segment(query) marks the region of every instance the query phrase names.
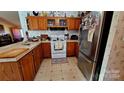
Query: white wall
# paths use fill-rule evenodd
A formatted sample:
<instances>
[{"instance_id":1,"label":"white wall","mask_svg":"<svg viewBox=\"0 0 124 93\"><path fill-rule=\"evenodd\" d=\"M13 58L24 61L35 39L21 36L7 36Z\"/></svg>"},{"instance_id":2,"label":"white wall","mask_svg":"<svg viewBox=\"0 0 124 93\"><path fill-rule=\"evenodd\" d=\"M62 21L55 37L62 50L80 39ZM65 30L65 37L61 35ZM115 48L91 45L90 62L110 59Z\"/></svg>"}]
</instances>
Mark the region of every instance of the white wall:
<instances>
[{"instance_id":1,"label":"white wall","mask_svg":"<svg viewBox=\"0 0 124 93\"><path fill-rule=\"evenodd\" d=\"M26 40L26 36L25 32L28 31L26 19L27 15L27 11L19 11L18 14L19 12L19 17L20 21L23 34L24 40Z\"/></svg>"},{"instance_id":2,"label":"white wall","mask_svg":"<svg viewBox=\"0 0 124 93\"><path fill-rule=\"evenodd\" d=\"M63 34L64 36L65 31L28 31L29 35L29 37L36 37L41 35L42 34L48 34L46 35L51 36L52 34L56 35L54 34L58 35L62 35ZM78 35L78 31L66 31L69 33L69 37L71 37L71 35Z\"/></svg>"}]
</instances>

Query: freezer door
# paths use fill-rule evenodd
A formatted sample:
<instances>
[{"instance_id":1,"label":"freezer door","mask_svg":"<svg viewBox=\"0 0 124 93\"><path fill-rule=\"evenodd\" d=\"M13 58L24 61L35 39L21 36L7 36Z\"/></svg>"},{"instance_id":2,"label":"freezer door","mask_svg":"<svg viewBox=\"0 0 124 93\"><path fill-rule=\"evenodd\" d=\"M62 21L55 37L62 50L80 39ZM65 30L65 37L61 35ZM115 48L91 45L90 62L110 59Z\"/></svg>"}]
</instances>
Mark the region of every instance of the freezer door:
<instances>
[{"instance_id":1,"label":"freezer door","mask_svg":"<svg viewBox=\"0 0 124 93\"><path fill-rule=\"evenodd\" d=\"M85 57L83 54L79 53L78 64L78 66L81 71L87 80L90 80L92 77L91 78L93 70L93 65L96 63L92 61Z\"/></svg>"}]
</instances>

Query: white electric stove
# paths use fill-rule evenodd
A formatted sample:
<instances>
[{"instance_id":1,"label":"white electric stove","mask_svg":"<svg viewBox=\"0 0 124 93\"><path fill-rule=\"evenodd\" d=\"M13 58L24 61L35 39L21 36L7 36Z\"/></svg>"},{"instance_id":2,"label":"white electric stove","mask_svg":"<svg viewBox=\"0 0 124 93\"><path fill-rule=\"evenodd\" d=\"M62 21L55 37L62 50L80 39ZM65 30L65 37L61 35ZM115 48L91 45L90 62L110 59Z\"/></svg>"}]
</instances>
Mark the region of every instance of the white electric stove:
<instances>
[{"instance_id":1,"label":"white electric stove","mask_svg":"<svg viewBox=\"0 0 124 93\"><path fill-rule=\"evenodd\" d=\"M51 35L51 48L52 58L66 58L66 41L64 37L64 35Z\"/></svg>"}]
</instances>

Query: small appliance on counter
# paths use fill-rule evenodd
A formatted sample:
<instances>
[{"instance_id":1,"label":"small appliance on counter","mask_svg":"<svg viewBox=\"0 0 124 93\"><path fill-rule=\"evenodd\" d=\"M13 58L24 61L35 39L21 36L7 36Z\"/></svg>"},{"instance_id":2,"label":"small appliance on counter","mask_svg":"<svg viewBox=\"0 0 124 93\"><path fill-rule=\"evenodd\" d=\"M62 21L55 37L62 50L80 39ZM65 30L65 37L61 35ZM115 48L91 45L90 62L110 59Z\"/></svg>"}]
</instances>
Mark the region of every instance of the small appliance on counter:
<instances>
[{"instance_id":1,"label":"small appliance on counter","mask_svg":"<svg viewBox=\"0 0 124 93\"><path fill-rule=\"evenodd\" d=\"M3 46L8 45L13 43L12 39L10 35L11 34L2 34L4 35L0 35L0 47Z\"/></svg>"},{"instance_id":2,"label":"small appliance on counter","mask_svg":"<svg viewBox=\"0 0 124 93\"><path fill-rule=\"evenodd\" d=\"M50 42L51 38L46 34L42 34L41 37L41 41L49 40Z\"/></svg>"},{"instance_id":3,"label":"small appliance on counter","mask_svg":"<svg viewBox=\"0 0 124 93\"><path fill-rule=\"evenodd\" d=\"M76 35L71 35L70 39L73 40L78 40L78 36Z\"/></svg>"},{"instance_id":4,"label":"small appliance on counter","mask_svg":"<svg viewBox=\"0 0 124 93\"><path fill-rule=\"evenodd\" d=\"M68 40L69 38L69 34L66 29L64 34L65 40Z\"/></svg>"}]
</instances>

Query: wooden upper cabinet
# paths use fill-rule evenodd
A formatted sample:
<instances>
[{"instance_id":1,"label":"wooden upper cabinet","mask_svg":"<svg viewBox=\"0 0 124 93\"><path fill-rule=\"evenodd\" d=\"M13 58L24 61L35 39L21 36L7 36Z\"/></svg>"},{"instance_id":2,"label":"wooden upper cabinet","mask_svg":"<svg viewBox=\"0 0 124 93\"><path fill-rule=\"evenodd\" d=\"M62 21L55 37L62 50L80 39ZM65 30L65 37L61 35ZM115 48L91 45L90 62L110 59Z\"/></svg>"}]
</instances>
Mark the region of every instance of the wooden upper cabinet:
<instances>
[{"instance_id":1,"label":"wooden upper cabinet","mask_svg":"<svg viewBox=\"0 0 124 93\"><path fill-rule=\"evenodd\" d=\"M29 81L33 80L35 76L35 72L34 65L32 52L29 53L20 60L19 62L21 66L23 77L24 81Z\"/></svg>"},{"instance_id":2,"label":"wooden upper cabinet","mask_svg":"<svg viewBox=\"0 0 124 93\"><path fill-rule=\"evenodd\" d=\"M68 18L67 23L68 21L68 30L74 30L75 28L75 19L73 18Z\"/></svg>"},{"instance_id":3,"label":"wooden upper cabinet","mask_svg":"<svg viewBox=\"0 0 124 93\"><path fill-rule=\"evenodd\" d=\"M75 30L79 30L80 22L81 24L81 19L80 18L76 18L75 21Z\"/></svg>"},{"instance_id":4,"label":"wooden upper cabinet","mask_svg":"<svg viewBox=\"0 0 124 93\"><path fill-rule=\"evenodd\" d=\"M58 27L62 28L60 27L65 28L67 28L67 18L63 17L48 17L47 20L47 27L50 28L50 27L53 28L51 27L56 28L60 28Z\"/></svg>"},{"instance_id":5,"label":"wooden upper cabinet","mask_svg":"<svg viewBox=\"0 0 124 93\"><path fill-rule=\"evenodd\" d=\"M70 18L66 19L68 20L68 30L79 30L80 22L80 18Z\"/></svg>"},{"instance_id":6,"label":"wooden upper cabinet","mask_svg":"<svg viewBox=\"0 0 124 93\"><path fill-rule=\"evenodd\" d=\"M38 29L41 30L47 30L47 21L46 17L39 17L38 20L38 27L39 25Z\"/></svg>"},{"instance_id":7,"label":"wooden upper cabinet","mask_svg":"<svg viewBox=\"0 0 124 93\"><path fill-rule=\"evenodd\" d=\"M47 21L46 17L38 17L34 16L30 16L28 17L27 18L27 25L29 30L47 30Z\"/></svg>"},{"instance_id":8,"label":"wooden upper cabinet","mask_svg":"<svg viewBox=\"0 0 124 93\"><path fill-rule=\"evenodd\" d=\"M31 17L27 17L27 25L29 30L38 30L38 17L30 16Z\"/></svg>"},{"instance_id":9,"label":"wooden upper cabinet","mask_svg":"<svg viewBox=\"0 0 124 93\"><path fill-rule=\"evenodd\" d=\"M60 17L49 17L35 16L31 16L27 17L27 25L29 30L47 30L47 28L52 27L56 28L61 27L68 28L68 30L79 30L80 20L80 18L76 18L66 17L68 18Z\"/></svg>"}]
</instances>

